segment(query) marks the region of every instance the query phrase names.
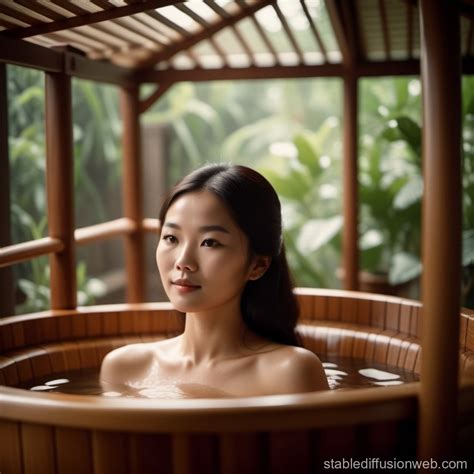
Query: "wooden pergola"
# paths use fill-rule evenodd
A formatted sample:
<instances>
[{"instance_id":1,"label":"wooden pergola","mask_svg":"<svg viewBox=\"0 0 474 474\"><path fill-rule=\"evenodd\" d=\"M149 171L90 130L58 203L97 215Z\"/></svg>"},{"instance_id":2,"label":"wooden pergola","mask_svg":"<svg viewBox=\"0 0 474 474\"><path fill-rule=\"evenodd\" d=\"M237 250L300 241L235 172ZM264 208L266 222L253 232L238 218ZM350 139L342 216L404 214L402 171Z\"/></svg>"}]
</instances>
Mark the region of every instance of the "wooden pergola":
<instances>
[{"instance_id":1,"label":"wooden pergola","mask_svg":"<svg viewBox=\"0 0 474 474\"><path fill-rule=\"evenodd\" d=\"M454 447L458 372L459 304L461 237L461 75L474 72L474 2L470 0L329 0L321 1L249 0L186 2L167 0L87 0L79 2L56 0L38 2L1 0L0 9L0 267L0 315L14 313L12 264L44 255L51 256L51 309L76 308L75 247L116 236L124 237L126 261L128 302L144 302L144 233L157 230L157 221L142 214L139 117L177 81L194 81L318 77L338 77L344 80L344 213L343 254L347 290L358 288L357 94L359 77L421 74L423 89L423 156L424 184L422 240L423 256L422 300L424 315L423 336L423 364L420 400L419 457L448 458ZM124 215L120 219L76 230L74 218L71 82L73 76L120 86L123 121L123 179ZM10 238L10 214L6 63L43 70L46 77L47 196L48 237L31 242L12 245ZM265 27L265 21L279 22L281 35L290 48L282 49ZM295 10L306 23L304 46L290 16ZM147 83L156 84L156 90L144 99L140 98L140 85ZM248 40L250 28L261 43L258 48ZM323 14L328 17L329 30L323 32L321 24ZM443 424L438 422L443 412Z\"/></svg>"}]
</instances>

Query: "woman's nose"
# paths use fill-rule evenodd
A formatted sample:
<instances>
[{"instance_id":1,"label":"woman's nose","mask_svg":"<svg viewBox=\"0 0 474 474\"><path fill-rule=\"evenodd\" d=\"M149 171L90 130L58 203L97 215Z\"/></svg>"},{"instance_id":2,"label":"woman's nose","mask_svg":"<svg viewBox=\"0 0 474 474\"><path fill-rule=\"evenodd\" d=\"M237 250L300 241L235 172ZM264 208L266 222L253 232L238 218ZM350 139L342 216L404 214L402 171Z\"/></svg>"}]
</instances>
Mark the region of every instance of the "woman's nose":
<instances>
[{"instance_id":1,"label":"woman's nose","mask_svg":"<svg viewBox=\"0 0 474 474\"><path fill-rule=\"evenodd\" d=\"M197 264L195 259L191 254L191 253L188 248L183 248L182 252L181 253L176 261L176 267L178 270L182 270L195 271L197 268Z\"/></svg>"}]
</instances>

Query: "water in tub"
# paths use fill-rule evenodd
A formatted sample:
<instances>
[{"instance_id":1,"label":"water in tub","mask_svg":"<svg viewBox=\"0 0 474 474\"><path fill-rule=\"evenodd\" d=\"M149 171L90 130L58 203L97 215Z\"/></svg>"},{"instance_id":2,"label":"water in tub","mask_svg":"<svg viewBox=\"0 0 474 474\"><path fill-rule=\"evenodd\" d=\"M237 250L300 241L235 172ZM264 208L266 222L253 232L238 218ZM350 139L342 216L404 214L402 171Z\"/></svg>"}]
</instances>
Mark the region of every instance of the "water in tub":
<instances>
[{"instance_id":1,"label":"water in tub","mask_svg":"<svg viewBox=\"0 0 474 474\"><path fill-rule=\"evenodd\" d=\"M99 382L99 372L88 370L81 370L58 374L53 377L42 377L23 385L24 388L34 391L59 392L72 394L93 395L108 397L179 399L188 398L225 398L233 396L225 392L208 386L195 383L187 383L177 380L164 380L158 385L151 388L115 387ZM332 390L344 390L361 388L390 386L419 380L417 375L392 366L365 361L366 360L326 356L321 358L325 370L329 385Z\"/></svg>"}]
</instances>

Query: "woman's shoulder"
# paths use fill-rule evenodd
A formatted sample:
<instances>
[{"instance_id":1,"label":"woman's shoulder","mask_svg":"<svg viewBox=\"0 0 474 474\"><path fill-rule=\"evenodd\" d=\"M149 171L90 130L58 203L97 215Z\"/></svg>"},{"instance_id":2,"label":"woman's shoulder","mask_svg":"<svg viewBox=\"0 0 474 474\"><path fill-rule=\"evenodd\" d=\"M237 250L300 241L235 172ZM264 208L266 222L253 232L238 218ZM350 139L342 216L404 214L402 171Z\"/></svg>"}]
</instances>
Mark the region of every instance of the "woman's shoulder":
<instances>
[{"instance_id":1,"label":"woman's shoulder","mask_svg":"<svg viewBox=\"0 0 474 474\"><path fill-rule=\"evenodd\" d=\"M120 347L108 353L102 362L100 374L100 380L106 382L117 384L124 384L144 375L150 368L153 363L162 344L164 341L144 343L135 343Z\"/></svg>"},{"instance_id":2,"label":"woman's shoulder","mask_svg":"<svg viewBox=\"0 0 474 474\"><path fill-rule=\"evenodd\" d=\"M280 344L261 358L260 366L263 382L270 387L272 393L293 393L308 392L329 389L328 384L323 365L317 355L307 349L300 347Z\"/></svg>"}]
</instances>

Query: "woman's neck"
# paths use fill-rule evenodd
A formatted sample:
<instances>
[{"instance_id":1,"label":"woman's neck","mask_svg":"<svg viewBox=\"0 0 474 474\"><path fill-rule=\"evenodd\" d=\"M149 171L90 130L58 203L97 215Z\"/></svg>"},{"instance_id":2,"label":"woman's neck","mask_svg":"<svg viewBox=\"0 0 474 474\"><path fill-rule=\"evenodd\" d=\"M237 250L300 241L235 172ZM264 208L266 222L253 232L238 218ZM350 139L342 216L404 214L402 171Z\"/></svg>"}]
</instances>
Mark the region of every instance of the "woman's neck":
<instances>
[{"instance_id":1,"label":"woman's neck","mask_svg":"<svg viewBox=\"0 0 474 474\"><path fill-rule=\"evenodd\" d=\"M221 360L242 355L243 351L242 341L246 326L242 318L240 307L240 298L236 298L223 306L201 312L190 312L186 314L186 320L185 329L181 339L180 351L187 367L206 366L210 367Z\"/></svg>"}]
</instances>

